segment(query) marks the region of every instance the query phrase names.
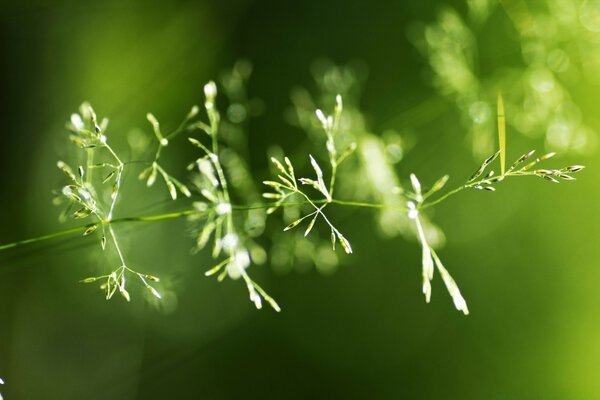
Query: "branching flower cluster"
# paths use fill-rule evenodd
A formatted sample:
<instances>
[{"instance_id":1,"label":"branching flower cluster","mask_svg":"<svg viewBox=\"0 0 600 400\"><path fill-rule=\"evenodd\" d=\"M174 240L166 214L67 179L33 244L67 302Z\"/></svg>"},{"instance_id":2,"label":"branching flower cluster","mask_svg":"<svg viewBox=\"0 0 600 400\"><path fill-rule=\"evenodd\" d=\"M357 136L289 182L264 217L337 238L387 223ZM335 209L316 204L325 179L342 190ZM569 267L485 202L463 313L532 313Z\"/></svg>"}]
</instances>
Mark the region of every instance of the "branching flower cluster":
<instances>
[{"instance_id":1,"label":"branching flower cluster","mask_svg":"<svg viewBox=\"0 0 600 400\"><path fill-rule=\"evenodd\" d=\"M332 223L323 211L333 200L337 168L343 161L355 151L357 145L353 142L342 154L338 154L335 142L335 135L339 127L339 121L343 110L342 99L338 94L336 98L336 106L333 116L326 116L319 108L315 112L322 125L327 137L326 145L331 171L331 177L329 183L325 183L323 171L313 156L309 155L310 162L315 174L315 178L302 178L296 179L294 168L288 157L284 157L285 167L280 161L273 157L271 160L277 169L279 181L264 181L263 184L275 190L276 193L266 192L262 196L275 201L268 210L269 215L291 198L298 197L305 201L312 207L313 211L290 223L283 231L289 230L297 226L304 220L309 220L304 236L308 235L314 226L316 221L320 217L328 226L330 230L332 247L334 251L337 240L347 254L353 253L350 243ZM302 185L311 187L324 197L320 200L314 200L298 186L298 181Z\"/></svg>"},{"instance_id":2,"label":"branching flower cluster","mask_svg":"<svg viewBox=\"0 0 600 400\"><path fill-rule=\"evenodd\" d=\"M197 249L203 248L214 234L214 243L212 253L213 258L219 258L223 253L225 258L205 273L207 277L218 273L218 280L222 281L227 275L232 279L242 278L246 284L249 293L250 299L258 309L262 308L263 299L269 303L275 311L280 311L280 307L271 296L249 276L246 270L251 262L250 252L244 245L242 236L236 228L233 217L231 199L225 174L219 155L219 145L218 138L220 115L215 106L215 100L217 93L215 82L209 82L204 88L206 99L205 106L209 120L209 124L202 124L203 130L210 138L211 144L210 149L199 140L189 137L190 142L205 154L195 161L198 171L203 178L200 193L208 201L194 203L195 211L191 219L205 223L197 238Z\"/></svg>"},{"instance_id":3,"label":"branching flower cluster","mask_svg":"<svg viewBox=\"0 0 600 400\"><path fill-rule=\"evenodd\" d=\"M162 295L148 282L156 282L160 280L154 276L140 273L132 269L127 265L112 223L114 210L121 190L123 172L125 165L109 144L106 132L108 125L108 119L104 118L99 124L93 108L87 103L82 103L79 114L73 114L67 126L71 132L70 139L84 154L85 163L78 166L76 174L69 165L62 161L57 162L58 168L62 170L70 181L60 192L62 198L56 198L56 203L66 200L67 204L63 216L71 215L73 219L80 220L89 218L95 221L86 226L82 235L86 236L98 231L100 232L100 242L102 250L107 250L107 241L111 243L117 255L119 266L109 274L82 279L83 283L101 282L101 289L105 291L107 300L112 298L117 291L129 302L130 294L126 287L127 275L131 274L139 279L152 295L160 299ZM108 200L102 197L105 185L111 185Z\"/></svg>"}]
</instances>

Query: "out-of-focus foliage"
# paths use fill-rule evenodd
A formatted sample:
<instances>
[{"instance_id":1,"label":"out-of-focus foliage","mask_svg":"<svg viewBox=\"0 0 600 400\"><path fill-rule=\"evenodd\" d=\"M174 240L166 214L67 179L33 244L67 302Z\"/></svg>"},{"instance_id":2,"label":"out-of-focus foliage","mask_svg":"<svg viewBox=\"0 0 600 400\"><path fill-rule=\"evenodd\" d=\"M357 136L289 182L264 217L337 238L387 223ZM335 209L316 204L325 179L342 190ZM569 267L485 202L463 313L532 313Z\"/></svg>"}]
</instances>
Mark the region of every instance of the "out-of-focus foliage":
<instances>
[{"instance_id":1,"label":"out-of-focus foliage","mask_svg":"<svg viewBox=\"0 0 600 400\"><path fill-rule=\"evenodd\" d=\"M467 1L467 15L463 15L454 9L445 6L439 13L435 22L424 25L413 25L410 36L415 44L428 59L434 76L433 81L436 88L455 103L460 111L464 126L468 129L472 150L478 157L489 153L493 150L494 136L493 100L500 89L506 92L507 109L513 118L508 123L519 132L532 137L544 136L547 149L580 153L592 152L597 142L596 133L588 126L571 88L583 80L598 84L596 65L600 62L599 2L586 0L558 0L542 1L504 0L499 2L486 0ZM492 20L494 13L506 13L512 22L514 31L499 30ZM519 59L505 58L500 54L508 48L507 42L518 46L520 53ZM493 68L488 68L492 59Z\"/></svg>"}]
</instances>

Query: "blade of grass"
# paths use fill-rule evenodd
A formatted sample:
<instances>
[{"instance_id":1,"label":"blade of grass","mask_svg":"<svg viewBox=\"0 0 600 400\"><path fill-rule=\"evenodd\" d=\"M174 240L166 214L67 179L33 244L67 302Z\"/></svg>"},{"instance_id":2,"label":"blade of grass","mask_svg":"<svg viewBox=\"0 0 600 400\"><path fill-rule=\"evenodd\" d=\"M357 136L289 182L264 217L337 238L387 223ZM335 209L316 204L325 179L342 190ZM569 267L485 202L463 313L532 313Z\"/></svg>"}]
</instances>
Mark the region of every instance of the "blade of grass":
<instances>
[{"instance_id":1,"label":"blade of grass","mask_svg":"<svg viewBox=\"0 0 600 400\"><path fill-rule=\"evenodd\" d=\"M501 172L502 177L505 175L506 155L506 134L505 119L504 104L502 95L499 91L498 96L497 106L498 122L498 128L499 142L500 152Z\"/></svg>"}]
</instances>

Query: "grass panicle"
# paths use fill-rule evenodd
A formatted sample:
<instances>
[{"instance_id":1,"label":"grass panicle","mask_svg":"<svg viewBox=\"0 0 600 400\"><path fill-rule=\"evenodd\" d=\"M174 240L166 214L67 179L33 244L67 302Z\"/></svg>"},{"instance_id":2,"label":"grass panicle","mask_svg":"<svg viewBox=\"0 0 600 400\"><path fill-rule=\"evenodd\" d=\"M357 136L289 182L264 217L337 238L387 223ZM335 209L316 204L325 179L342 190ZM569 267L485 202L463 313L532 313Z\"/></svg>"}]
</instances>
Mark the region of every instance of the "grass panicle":
<instances>
[{"instance_id":1,"label":"grass panicle","mask_svg":"<svg viewBox=\"0 0 600 400\"><path fill-rule=\"evenodd\" d=\"M188 218L194 238L193 253L205 250L213 265L204 273L220 282L227 278L243 282L253 305L260 310L266 302L275 311L282 310L277 302L249 274L250 266L265 264L268 255L257 238L270 235L273 244L272 264L276 264L277 259L292 260L298 248L304 248L314 262L328 261L328 266L337 264L336 244L347 254L353 254L353 246L335 222L336 208L367 208L375 211L385 231L393 221L395 232L411 232L421 246L422 290L427 303L431 302L433 274L437 270L457 310L467 315L469 311L463 295L438 255L444 234L427 219L426 211L466 189L496 191L500 183L519 176L534 176L552 183L576 180L573 175L585 168L581 164L558 168L541 168L537 165L552 158L555 152L534 158L534 151L525 153L506 168L507 147L503 97L498 95L498 126L499 150L488 156L463 184L448 190L449 175L443 175L429 185L412 172L405 183L398 178L394 164L399 161L405 148L399 136L392 133L383 138L365 132L362 115L348 93L348 85L342 85L338 93L326 93L326 107L319 107L306 96L297 96L294 101L298 122L318 145L312 153L286 156L279 150L270 157L273 177L256 186L247 159L247 143L231 132L243 131L245 118L253 112L243 84L251 72L247 64L241 63L227 76L222 87L230 104L223 116L216 105L220 89L216 82L210 81L203 87L204 111L193 105L179 126L166 134L154 114L146 114L156 141L149 150L148 166L138 175L149 188L162 179L171 199L191 198L191 207L182 211L149 216L113 218L118 204L122 201L123 173L130 164L124 163L109 143L108 119L99 120L91 106L85 102L67 124L70 140L77 148L77 162L58 161L57 166L66 179L53 202L63 206L60 220L77 220L82 225L53 233L0 246L1 250L71 234L97 239L103 252L115 268L104 274L83 278L82 283L99 285L108 301L117 294L127 302L133 300L128 284L131 278L137 280L150 298L161 300L160 279L153 275L136 271L129 266L116 231L117 225L123 223L150 223L176 218ZM190 178L186 183L167 172L161 164L161 153L178 137L185 135L199 154L187 167ZM281 210L282 222L276 231L269 232L264 220ZM343 199L349 193L367 196L355 199ZM321 229L331 239L319 240ZM306 160L307 164L294 163L298 160Z\"/></svg>"}]
</instances>

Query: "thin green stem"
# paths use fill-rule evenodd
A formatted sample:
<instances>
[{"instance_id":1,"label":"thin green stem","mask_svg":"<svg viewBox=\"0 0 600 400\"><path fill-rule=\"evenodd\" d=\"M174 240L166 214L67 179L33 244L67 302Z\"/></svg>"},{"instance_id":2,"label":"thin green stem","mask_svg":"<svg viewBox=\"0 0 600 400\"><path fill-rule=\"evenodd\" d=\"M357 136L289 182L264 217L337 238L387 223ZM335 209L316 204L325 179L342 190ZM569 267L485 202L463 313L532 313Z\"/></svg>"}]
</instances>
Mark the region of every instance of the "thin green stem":
<instances>
[{"instance_id":1,"label":"thin green stem","mask_svg":"<svg viewBox=\"0 0 600 400\"><path fill-rule=\"evenodd\" d=\"M419 207L421 209L425 209L436 205L444 201L448 198L452 196L469 187L469 185L463 185L456 188L433 201L424 204Z\"/></svg>"},{"instance_id":2,"label":"thin green stem","mask_svg":"<svg viewBox=\"0 0 600 400\"><path fill-rule=\"evenodd\" d=\"M86 172L86 182L89 186L90 185L92 181L92 173L93 169L92 167L93 163L94 155L93 149L87 149L86 154L87 152L87 163L86 167L87 171Z\"/></svg>"},{"instance_id":3,"label":"thin green stem","mask_svg":"<svg viewBox=\"0 0 600 400\"><path fill-rule=\"evenodd\" d=\"M75 233L81 233L86 226L78 226L59 231L49 234L37 237L22 240L2 245L0 245L0 251L9 249L24 245L31 244L38 242L55 238Z\"/></svg>"},{"instance_id":4,"label":"thin green stem","mask_svg":"<svg viewBox=\"0 0 600 400\"><path fill-rule=\"evenodd\" d=\"M335 184L337 171L337 161L333 160L331 165L332 167L332 173L331 177L330 184L329 192L331 197L335 196L334 195Z\"/></svg>"},{"instance_id":5,"label":"thin green stem","mask_svg":"<svg viewBox=\"0 0 600 400\"><path fill-rule=\"evenodd\" d=\"M336 199L332 199L329 203L345 206L361 207L368 208L391 209L399 211L407 211L409 210L405 207L396 206L382 203L371 203L365 202L349 201L345 201ZM322 201L312 201L316 203Z\"/></svg>"},{"instance_id":6,"label":"thin green stem","mask_svg":"<svg viewBox=\"0 0 600 400\"><path fill-rule=\"evenodd\" d=\"M114 245L117 253L121 262L121 268L127 267L126 266L126 265L123 254L122 253L115 233L112 225L109 225L109 232L111 236Z\"/></svg>"},{"instance_id":7,"label":"thin green stem","mask_svg":"<svg viewBox=\"0 0 600 400\"><path fill-rule=\"evenodd\" d=\"M170 140L182 133L189 130L192 130L188 124L191 118L187 118L183 120L183 121L174 131L168 134L165 138L165 139Z\"/></svg>"},{"instance_id":8,"label":"thin green stem","mask_svg":"<svg viewBox=\"0 0 600 400\"><path fill-rule=\"evenodd\" d=\"M61 230L53 233L14 242L2 245L0 245L0 251L38 242L52 239L76 233L83 233L89 226L95 224L86 224ZM130 222L152 222L185 217L190 215L197 211L194 210L183 210L185 211L161 214L149 216L137 217L127 217L115 219L111 221L99 221L97 224L104 226L108 226L121 223Z\"/></svg>"},{"instance_id":9,"label":"thin green stem","mask_svg":"<svg viewBox=\"0 0 600 400\"><path fill-rule=\"evenodd\" d=\"M111 154L118 163L116 179L115 180L115 186L114 191L111 195L112 199L107 216L107 220L112 220L113 211L117 201L121 184L121 180L124 167L124 165L122 161L108 144L109 143L105 143L105 147Z\"/></svg>"},{"instance_id":10,"label":"thin green stem","mask_svg":"<svg viewBox=\"0 0 600 400\"><path fill-rule=\"evenodd\" d=\"M198 211L192 209L180 211L147 216L118 218L111 220L104 220L97 222L97 224L110 227L111 225L129 222L154 222L172 219L183 218L192 215ZM296 206L306 205L310 204L317 209L319 208L315 205L329 203L342 206L383 209L391 209L399 211L407 211L407 208L381 203L374 203L351 201L346 201L337 199L333 199L329 202L326 200L311 200L307 198L307 201L289 202L284 203L285 205ZM76 233L83 233L91 224L86 224L62 230L49 234L5 244L0 246L0 251L51 239ZM429 203L423 205L420 209L424 209L436 205L467 187L466 184L447 193L443 196ZM237 211L245 211L268 208L272 206L271 204L254 204L249 206L243 205L232 205L232 210Z\"/></svg>"}]
</instances>

